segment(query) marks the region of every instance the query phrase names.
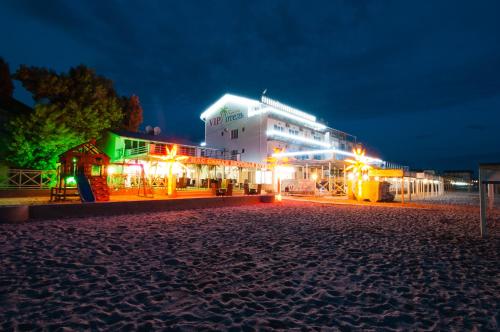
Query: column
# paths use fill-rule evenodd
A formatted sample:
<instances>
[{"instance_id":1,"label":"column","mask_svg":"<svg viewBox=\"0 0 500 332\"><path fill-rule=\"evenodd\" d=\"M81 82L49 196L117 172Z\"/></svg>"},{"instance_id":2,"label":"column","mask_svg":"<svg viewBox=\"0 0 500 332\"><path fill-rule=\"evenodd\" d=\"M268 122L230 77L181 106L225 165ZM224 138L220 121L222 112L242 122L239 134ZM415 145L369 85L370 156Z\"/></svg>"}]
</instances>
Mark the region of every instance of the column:
<instances>
[{"instance_id":1,"label":"column","mask_svg":"<svg viewBox=\"0 0 500 332\"><path fill-rule=\"evenodd\" d=\"M495 197L494 190L494 184L491 183L487 185L488 191L488 202L489 208L493 208L494 204L494 195Z\"/></svg>"},{"instance_id":2,"label":"column","mask_svg":"<svg viewBox=\"0 0 500 332\"><path fill-rule=\"evenodd\" d=\"M479 170L479 180L480 202L480 233L483 238L487 236L486 212L486 201L485 184L483 184L483 178L481 168Z\"/></svg>"}]
</instances>

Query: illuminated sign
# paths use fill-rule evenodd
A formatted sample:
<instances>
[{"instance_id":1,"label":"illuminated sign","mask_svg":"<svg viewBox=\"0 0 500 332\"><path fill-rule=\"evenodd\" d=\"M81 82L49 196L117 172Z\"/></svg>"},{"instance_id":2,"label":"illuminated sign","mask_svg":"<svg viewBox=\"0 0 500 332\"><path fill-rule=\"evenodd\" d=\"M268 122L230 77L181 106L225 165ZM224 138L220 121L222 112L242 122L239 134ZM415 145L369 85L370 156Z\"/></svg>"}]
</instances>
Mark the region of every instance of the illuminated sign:
<instances>
[{"instance_id":1,"label":"illuminated sign","mask_svg":"<svg viewBox=\"0 0 500 332\"><path fill-rule=\"evenodd\" d=\"M225 166L233 166L247 168L266 168L266 165L252 162L237 161L235 160L219 159L203 157L188 156L184 162L187 164L200 164L204 165Z\"/></svg>"},{"instance_id":2,"label":"illuminated sign","mask_svg":"<svg viewBox=\"0 0 500 332\"><path fill-rule=\"evenodd\" d=\"M231 110L225 107L220 110L220 115L217 116L209 120L209 125L212 126L217 126L223 123L227 123L238 120L243 118L244 116L243 112L238 110Z\"/></svg>"}]
</instances>

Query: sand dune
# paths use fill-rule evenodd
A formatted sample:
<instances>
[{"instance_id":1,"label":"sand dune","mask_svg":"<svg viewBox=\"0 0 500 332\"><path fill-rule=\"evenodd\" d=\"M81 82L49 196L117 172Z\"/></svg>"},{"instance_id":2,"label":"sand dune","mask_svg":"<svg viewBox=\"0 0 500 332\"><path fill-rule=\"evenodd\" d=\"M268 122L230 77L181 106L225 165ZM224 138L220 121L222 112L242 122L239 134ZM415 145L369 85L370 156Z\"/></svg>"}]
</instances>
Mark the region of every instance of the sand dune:
<instances>
[{"instance_id":1,"label":"sand dune","mask_svg":"<svg viewBox=\"0 0 500 332\"><path fill-rule=\"evenodd\" d=\"M71 329L146 330L166 328L188 329L227 329L333 327L342 330L358 329L429 330L444 329L467 330L500 330L500 213L496 210L490 212L490 239L479 239L477 210L469 208L410 209L354 206L332 206L293 202L280 205L260 205L234 208L147 214L73 220L54 220L17 225L0 225L0 326L2 330L55 329L65 327Z\"/></svg>"}]
</instances>

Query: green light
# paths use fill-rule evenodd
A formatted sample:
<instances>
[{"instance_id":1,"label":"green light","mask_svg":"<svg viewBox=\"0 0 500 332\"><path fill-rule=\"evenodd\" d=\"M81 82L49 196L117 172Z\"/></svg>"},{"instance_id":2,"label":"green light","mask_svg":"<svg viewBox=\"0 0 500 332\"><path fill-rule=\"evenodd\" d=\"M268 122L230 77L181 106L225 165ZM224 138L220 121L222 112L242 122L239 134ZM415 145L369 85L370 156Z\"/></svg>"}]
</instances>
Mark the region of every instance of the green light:
<instances>
[{"instance_id":1,"label":"green light","mask_svg":"<svg viewBox=\"0 0 500 332\"><path fill-rule=\"evenodd\" d=\"M75 156L72 160L73 163L76 163L77 162L77 158Z\"/></svg>"},{"instance_id":2,"label":"green light","mask_svg":"<svg viewBox=\"0 0 500 332\"><path fill-rule=\"evenodd\" d=\"M68 176L65 181L66 181L66 184L69 185L76 185L76 180L74 176Z\"/></svg>"}]
</instances>

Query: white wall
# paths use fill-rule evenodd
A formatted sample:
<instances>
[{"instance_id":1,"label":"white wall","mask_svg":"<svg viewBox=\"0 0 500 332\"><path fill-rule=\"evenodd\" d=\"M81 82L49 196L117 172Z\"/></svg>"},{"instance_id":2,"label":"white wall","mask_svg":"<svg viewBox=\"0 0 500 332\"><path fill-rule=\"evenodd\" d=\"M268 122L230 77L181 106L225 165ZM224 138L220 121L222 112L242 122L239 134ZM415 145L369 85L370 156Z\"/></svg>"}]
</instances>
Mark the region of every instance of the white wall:
<instances>
[{"instance_id":1,"label":"white wall","mask_svg":"<svg viewBox=\"0 0 500 332\"><path fill-rule=\"evenodd\" d=\"M247 106L232 104L225 105L229 111L226 117L222 116L220 111L214 112L205 122L205 141L208 147L224 149L230 153L233 150L237 150L241 157L241 161L258 162L264 162L266 158L266 140L265 125L267 118L266 114L255 115L249 118ZM238 139L231 139L231 130L238 129Z\"/></svg>"}]
</instances>

